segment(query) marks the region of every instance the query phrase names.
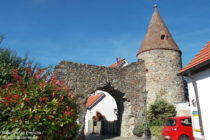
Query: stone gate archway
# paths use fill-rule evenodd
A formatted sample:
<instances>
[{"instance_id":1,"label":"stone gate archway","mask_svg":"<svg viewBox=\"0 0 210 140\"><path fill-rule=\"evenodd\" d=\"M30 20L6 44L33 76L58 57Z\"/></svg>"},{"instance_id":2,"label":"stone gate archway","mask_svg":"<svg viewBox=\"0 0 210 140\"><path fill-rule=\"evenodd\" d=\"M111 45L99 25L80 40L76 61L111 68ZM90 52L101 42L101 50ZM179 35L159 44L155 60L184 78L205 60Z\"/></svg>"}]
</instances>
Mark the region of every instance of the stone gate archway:
<instances>
[{"instance_id":1,"label":"stone gate archway","mask_svg":"<svg viewBox=\"0 0 210 140\"><path fill-rule=\"evenodd\" d=\"M120 90L115 89L109 84L102 88L97 88L100 90L102 90L108 92L115 100L117 105L118 111L117 119L118 121L117 131L119 136L130 136L132 135L132 131L135 126L134 127L135 121L134 116L130 115L132 114L131 109L131 105L130 100L124 95L126 94L119 91Z\"/></svg>"},{"instance_id":2,"label":"stone gate archway","mask_svg":"<svg viewBox=\"0 0 210 140\"><path fill-rule=\"evenodd\" d=\"M82 125L81 124L80 134L83 134L85 116L86 110L85 103L89 94L97 90L98 89L106 91L112 94L118 104L121 111L119 116L119 120L121 120L120 125L119 132L121 136L129 136L133 135L132 132L134 127L142 123L143 103L143 96L142 94L145 89L146 82L145 81L145 69L143 61L135 62L123 68L112 68L108 67L98 66L62 61L55 68L55 74L58 80L62 80L69 86L72 93L77 96L79 101L83 103L80 109L80 116L79 121Z\"/></svg>"},{"instance_id":3,"label":"stone gate archway","mask_svg":"<svg viewBox=\"0 0 210 140\"><path fill-rule=\"evenodd\" d=\"M124 111L124 107L123 103L125 99L123 98L124 94L110 87L110 85L105 86L105 87L98 89L88 97L86 105L87 109L85 120L85 132L86 136L93 134L114 136L119 136L121 131L120 131L122 119L122 115ZM99 116L97 118L97 112Z\"/></svg>"}]
</instances>

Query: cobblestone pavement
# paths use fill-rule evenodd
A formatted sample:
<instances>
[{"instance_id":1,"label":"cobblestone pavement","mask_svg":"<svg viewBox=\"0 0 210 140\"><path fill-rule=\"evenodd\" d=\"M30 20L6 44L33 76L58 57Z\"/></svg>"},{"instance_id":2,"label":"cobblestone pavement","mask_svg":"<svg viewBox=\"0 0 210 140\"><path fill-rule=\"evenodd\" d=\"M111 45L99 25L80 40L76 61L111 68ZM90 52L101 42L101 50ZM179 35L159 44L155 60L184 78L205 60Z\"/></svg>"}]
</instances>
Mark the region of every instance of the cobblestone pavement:
<instances>
[{"instance_id":1,"label":"cobblestone pavement","mask_svg":"<svg viewBox=\"0 0 210 140\"><path fill-rule=\"evenodd\" d=\"M86 140L145 140L143 138L135 137L114 137L104 136L92 135L88 135L90 136L86 136Z\"/></svg>"}]
</instances>

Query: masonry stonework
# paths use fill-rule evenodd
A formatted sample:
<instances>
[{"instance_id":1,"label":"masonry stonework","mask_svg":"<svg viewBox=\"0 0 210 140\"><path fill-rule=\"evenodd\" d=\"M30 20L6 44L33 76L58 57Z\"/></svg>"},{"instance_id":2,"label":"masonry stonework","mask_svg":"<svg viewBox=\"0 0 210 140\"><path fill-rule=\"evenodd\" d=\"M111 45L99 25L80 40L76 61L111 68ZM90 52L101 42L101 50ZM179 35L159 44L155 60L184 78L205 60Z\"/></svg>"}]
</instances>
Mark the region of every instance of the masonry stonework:
<instances>
[{"instance_id":1,"label":"masonry stonework","mask_svg":"<svg viewBox=\"0 0 210 140\"><path fill-rule=\"evenodd\" d=\"M79 100L79 102L83 103L80 108L81 113L80 114L80 120L79 118L80 123L84 125L84 120L86 111L85 104L88 96L95 91L99 89L105 91L106 91L112 95L116 101L118 108L119 131L119 135L127 137L128 136L132 136L133 134L132 132L135 126L143 123L142 112L143 114L143 96L142 94L145 89L145 69L143 61L133 63L123 68L113 68L83 64L76 63L63 61L56 66L55 71L56 77L60 80L64 81L70 88L71 92L77 96Z\"/></svg>"},{"instance_id":2,"label":"masonry stonework","mask_svg":"<svg viewBox=\"0 0 210 140\"><path fill-rule=\"evenodd\" d=\"M138 59L140 59L144 60L145 64L146 72L146 89L148 92L148 102L151 104L157 97L158 96L164 99L173 104L175 103L173 102L179 102L184 100L184 92L183 81L182 77L178 76L177 75L181 68L181 61L180 52L172 50L168 50L156 49L155 50L147 51L138 56Z\"/></svg>"}]
</instances>

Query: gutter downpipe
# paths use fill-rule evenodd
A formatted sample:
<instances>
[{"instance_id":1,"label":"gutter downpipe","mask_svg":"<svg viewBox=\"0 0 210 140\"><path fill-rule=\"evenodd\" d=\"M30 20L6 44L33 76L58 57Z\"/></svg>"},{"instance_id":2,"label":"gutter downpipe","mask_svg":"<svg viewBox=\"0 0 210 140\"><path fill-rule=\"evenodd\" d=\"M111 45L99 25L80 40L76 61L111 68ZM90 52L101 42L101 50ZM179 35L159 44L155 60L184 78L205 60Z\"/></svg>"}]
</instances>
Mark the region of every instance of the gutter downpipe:
<instances>
[{"instance_id":1,"label":"gutter downpipe","mask_svg":"<svg viewBox=\"0 0 210 140\"><path fill-rule=\"evenodd\" d=\"M191 78L194 89L196 100L197 106L199 117L199 122L201 131L202 139L205 140L204 132L203 127L202 118L200 104L198 93L197 85L196 81L193 76L192 76L190 71L188 71L188 77Z\"/></svg>"}]
</instances>

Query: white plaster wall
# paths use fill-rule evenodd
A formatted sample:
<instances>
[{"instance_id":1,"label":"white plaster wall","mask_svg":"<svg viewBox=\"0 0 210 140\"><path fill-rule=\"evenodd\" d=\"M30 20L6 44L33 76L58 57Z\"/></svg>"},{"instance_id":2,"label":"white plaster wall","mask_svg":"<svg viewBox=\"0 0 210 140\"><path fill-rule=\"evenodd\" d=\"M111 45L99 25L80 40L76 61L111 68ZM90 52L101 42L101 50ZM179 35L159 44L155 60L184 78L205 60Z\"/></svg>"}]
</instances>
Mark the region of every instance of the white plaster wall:
<instances>
[{"instance_id":1,"label":"white plaster wall","mask_svg":"<svg viewBox=\"0 0 210 140\"><path fill-rule=\"evenodd\" d=\"M193 75L194 79L196 80L198 91L199 100L200 104L202 118L203 124L204 133L205 137L206 140L210 140L210 132L209 134L210 126L210 69L207 69L203 71L198 73L198 74ZM193 107L192 104L192 100L195 99L195 95L193 86L191 80L192 79L188 79L189 83L188 82L189 95L190 99L191 111L197 111L197 107ZM194 130L194 136L198 138L201 138L201 134L199 132L195 132Z\"/></svg>"},{"instance_id":2,"label":"white plaster wall","mask_svg":"<svg viewBox=\"0 0 210 140\"><path fill-rule=\"evenodd\" d=\"M117 120L117 114L114 113L114 109L117 109L117 105L115 100L109 93L99 90L97 90L96 93L101 93L102 91L105 95L105 97L96 105L90 110L87 110L85 118L85 129L87 134L88 132L87 133L88 127L88 120L92 120L92 117L95 116L97 111L101 113L103 115L104 115L107 121L112 121Z\"/></svg>"},{"instance_id":3,"label":"white plaster wall","mask_svg":"<svg viewBox=\"0 0 210 140\"><path fill-rule=\"evenodd\" d=\"M188 84L189 98L190 102L191 114L193 127L195 122L194 121L192 112L194 111L198 111L197 108L198 107L193 107L192 102L192 100L195 100L195 96L194 87L193 87L191 79L188 79ZM199 132L194 131L194 128L193 130L193 134L195 138L200 138L201 140L202 136L201 138L201 133Z\"/></svg>"},{"instance_id":4,"label":"white plaster wall","mask_svg":"<svg viewBox=\"0 0 210 140\"><path fill-rule=\"evenodd\" d=\"M174 105L176 106L176 110L177 112L176 116L190 116L191 114L191 112L189 102L175 102Z\"/></svg>"}]
</instances>

